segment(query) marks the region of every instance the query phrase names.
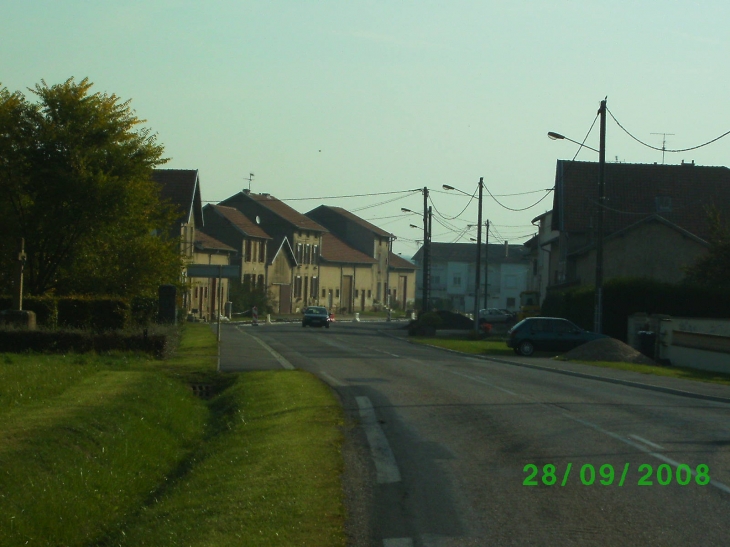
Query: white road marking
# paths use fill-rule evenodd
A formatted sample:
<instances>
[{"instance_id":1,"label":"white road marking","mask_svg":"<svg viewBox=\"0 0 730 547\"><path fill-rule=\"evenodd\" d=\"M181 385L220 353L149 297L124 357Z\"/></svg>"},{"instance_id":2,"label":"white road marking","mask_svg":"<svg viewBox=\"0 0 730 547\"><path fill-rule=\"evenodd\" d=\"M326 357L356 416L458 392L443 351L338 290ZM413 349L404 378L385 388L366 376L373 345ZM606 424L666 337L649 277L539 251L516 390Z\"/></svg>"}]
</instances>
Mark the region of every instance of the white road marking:
<instances>
[{"instance_id":1,"label":"white road marking","mask_svg":"<svg viewBox=\"0 0 730 547\"><path fill-rule=\"evenodd\" d=\"M661 446L641 437L637 435L631 434L628 435L628 436L645 444L657 450L663 450L665 449Z\"/></svg>"},{"instance_id":2,"label":"white road marking","mask_svg":"<svg viewBox=\"0 0 730 547\"><path fill-rule=\"evenodd\" d=\"M254 339L263 347L280 363L282 367L288 370L294 370L295 368L287 359L282 356L262 340L256 336L240 331L244 334Z\"/></svg>"},{"instance_id":3,"label":"white road marking","mask_svg":"<svg viewBox=\"0 0 730 547\"><path fill-rule=\"evenodd\" d=\"M377 481L379 484L401 482L401 476L393 453L385 435L377 420L374 409L371 402L368 397L355 397L358 405L362 424L369 444L376 469Z\"/></svg>"},{"instance_id":4,"label":"white road marking","mask_svg":"<svg viewBox=\"0 0 730 547\"><path fill-rule=\"evenodd\" d=\"M324 378L326 382L332 386L337 387L343 387L347 385L347 384L333 377L326 372L324 371L320 371L320 375Z\"/></svg>"},{"instance_id":5,"label":"white road marking","mask_svg":"<svg viewBox=\"0 0 730 547\"><path fill-rule=\"evenodd\" d=\"M383 547L413 547L414 544L412 538L390 538L383 540Z\"/></svg>"},{"instance_id":6,"label":"white road marking","mask_svg":"<svg viewBox=\"0 0 730 547\"><path fill-rule=\"evenodd\" d=\"M645 446L620 435L607 430L593 423L570 414L566 412L559 412L565 417L613 438L636 449L677 468L681 463L676 461L661 454L654 452ZM476 377L460 373L446 368L445 371L455 375L467 378L489 386L500 391L513 395L521 399L531 401L551 410L556 410L555 406L545 403L540 402L533 398L512 392L486 381L480 377ZM730 487L718 481L711 479L708 483L720 490L730 494ZM657 445L634 435L629 435L651 446L657 447ZM693 476L697 475L696 471L690 468L690 472Z\"/></svg>"},{"instance_id":7,"label":"white road marking","mask_svg":"<svg viewBox=\"0 0 730 547\"><path fill-rule=\"evenodd\" d=\"M381 353L386 354L393 357L399 358L400 356L386 351L372 348L371 347L372 351L373 351Z\"/></svg>"}]
</instances>

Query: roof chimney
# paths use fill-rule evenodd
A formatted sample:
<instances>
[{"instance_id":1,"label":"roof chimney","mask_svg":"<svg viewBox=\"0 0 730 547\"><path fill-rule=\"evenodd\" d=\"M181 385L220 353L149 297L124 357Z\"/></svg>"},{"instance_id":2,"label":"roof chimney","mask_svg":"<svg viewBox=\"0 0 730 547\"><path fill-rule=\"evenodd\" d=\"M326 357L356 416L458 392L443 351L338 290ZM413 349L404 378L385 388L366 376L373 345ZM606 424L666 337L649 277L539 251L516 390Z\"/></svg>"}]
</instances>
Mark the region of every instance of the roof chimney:
<instances>
[{"instance_id":1,"label":"roof chimney","mask_svg":"<svg viewBox=\"0 0 730 547\"><path fill-rule=\"evenodd\" d=\"M251 194L250 193L250 189L245 188L244 190L243 188L243 193L247 195Z\"/></svg>"}]
</instances>

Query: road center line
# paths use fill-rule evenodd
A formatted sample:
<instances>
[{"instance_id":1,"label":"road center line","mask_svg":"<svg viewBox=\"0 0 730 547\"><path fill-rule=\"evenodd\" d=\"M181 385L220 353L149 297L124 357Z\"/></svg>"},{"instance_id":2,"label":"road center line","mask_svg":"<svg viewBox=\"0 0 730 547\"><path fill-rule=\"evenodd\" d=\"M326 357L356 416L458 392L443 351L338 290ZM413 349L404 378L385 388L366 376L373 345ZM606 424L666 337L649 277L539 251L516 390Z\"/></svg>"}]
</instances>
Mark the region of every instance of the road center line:
<instances>
[{"instance_id":1,"label":"road center line","mask_svg":"<svg viewBox=\"0 0 730 547\"><path fill-rule=\"evenodd\" d=\"M401 482L401 476L393 453L385 435L377 420L373 406L369 398L361 396L355 398L358 405L362 425L369 443L376 469L377 481L379 484Z\"/></svg>"}]
</instances>

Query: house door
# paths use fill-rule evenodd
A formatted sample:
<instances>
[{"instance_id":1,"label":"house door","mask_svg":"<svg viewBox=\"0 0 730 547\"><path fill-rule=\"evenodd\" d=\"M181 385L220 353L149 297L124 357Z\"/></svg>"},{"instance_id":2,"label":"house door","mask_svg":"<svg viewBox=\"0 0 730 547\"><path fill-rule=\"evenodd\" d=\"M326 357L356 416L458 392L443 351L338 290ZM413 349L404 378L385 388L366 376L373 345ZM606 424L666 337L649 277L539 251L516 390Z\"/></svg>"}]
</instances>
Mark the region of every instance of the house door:
<instances>
[{"instance_id":1,"label":"house door","mask_svg":"<svg viewBox=\"0 0 730 547\"><path fill-rule=\"evenodd\" d=\"M283 314L287 314L291 313L291 285L287 284L279 285L279 312Z\"/></svg>"},{"instance_id":2,"label":"house door","mask_svg":"<svg viewBox=\"0 0 730 547\"><path fill-rule=\"evenodd\" d=\"M340 306L344 311L346 313L352 313L353 300L352 285L352 276L342 276L342 297L340 301Z\"/></svg>"},{"instance_id":3,"label":"house door","mask_svg":"<svg viewBox=\"0 0 730 547\"><path fill-rule=\"evenodd\" d=\"M361 304L360 302L361 311L365 312L365 290L361 290Z\"/></svg>"},{"instance_id":4,"label":"house door","mask_svg":"<svg viewBox=\"0 0 730 547\"><path fill-rule=\"evenodd\" d=\"M332 289L329 289L328 291L328 295L327 306L329 311L332 311L333 301L333 293Z\"/></svg>"}]
</instances>

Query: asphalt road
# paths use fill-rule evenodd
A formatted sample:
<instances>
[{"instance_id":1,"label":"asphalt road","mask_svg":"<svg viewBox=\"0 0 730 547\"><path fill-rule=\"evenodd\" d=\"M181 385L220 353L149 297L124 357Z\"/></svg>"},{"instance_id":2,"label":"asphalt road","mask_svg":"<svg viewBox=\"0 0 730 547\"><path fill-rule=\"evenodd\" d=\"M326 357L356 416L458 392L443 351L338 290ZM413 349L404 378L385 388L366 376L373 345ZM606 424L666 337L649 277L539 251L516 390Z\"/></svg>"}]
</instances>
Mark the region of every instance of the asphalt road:
<instances>
[{"instance_id":1,"label":"asphalt road","mask_svg":"<svg viewBox=\"0 0 730 547\"><path fill-rule=\"evenodd\" d=\"M316 374L337 391L353 427L347 429L345 483L351 544L389 547L519 545L641 546L730 545L730 404L693 398L469 357L408 343L387 334L400 325L389 323L336 323L329 329L305 329L296 324L254 327L223 327L221 370L271 369L293 366ZM713 394L730 395L730 389L714 389ZM686 390L688 381L676 384Z\"/></svg>"}]
</instances>

